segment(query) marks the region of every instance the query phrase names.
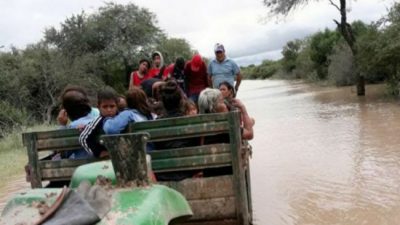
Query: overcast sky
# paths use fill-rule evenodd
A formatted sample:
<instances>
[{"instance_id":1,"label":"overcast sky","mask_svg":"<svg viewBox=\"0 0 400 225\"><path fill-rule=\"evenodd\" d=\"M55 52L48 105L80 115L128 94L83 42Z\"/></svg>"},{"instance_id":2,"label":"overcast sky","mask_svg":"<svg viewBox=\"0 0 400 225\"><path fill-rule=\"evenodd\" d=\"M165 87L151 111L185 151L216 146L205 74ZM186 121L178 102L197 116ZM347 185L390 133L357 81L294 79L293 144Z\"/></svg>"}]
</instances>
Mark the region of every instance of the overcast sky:
<instances>
[{"instance_id":1,"label":"overcast sky","mask_svg":"<svg viewBox=\"0 0 400 225\"><path fill-rule=\"evenodd\" d=\"M314 3L299 9L284 20L260 22L265 18L266 10L262 4L262 0L138 0L134 1L124 0L114 0L113 2L124 4L131 2L148 9L156 14L158 19L158 25L171 37L185 38L196 49L204 56L213 57L213 45L218 42L224 44L228 56L237 60L240 65L257 64L266 59L276 59L281 57L280 50L287 41L297 38L302 38L325 27L334 28L335 24L331 20L339 17L338 11L328 4L328 0L322 0L318 3ZM23 49L26 44L38 42L43 36L43 32L46 27L54 26L58 28L60 23L73 14L79 13L83 10L89 13L104 5L105 0L0 0L0 45L7 49L11 44ZM394 0L353 0L349 5L349 21L360 20L367 22L374 21L385 15Z\"/></svg>"}]
</instances>

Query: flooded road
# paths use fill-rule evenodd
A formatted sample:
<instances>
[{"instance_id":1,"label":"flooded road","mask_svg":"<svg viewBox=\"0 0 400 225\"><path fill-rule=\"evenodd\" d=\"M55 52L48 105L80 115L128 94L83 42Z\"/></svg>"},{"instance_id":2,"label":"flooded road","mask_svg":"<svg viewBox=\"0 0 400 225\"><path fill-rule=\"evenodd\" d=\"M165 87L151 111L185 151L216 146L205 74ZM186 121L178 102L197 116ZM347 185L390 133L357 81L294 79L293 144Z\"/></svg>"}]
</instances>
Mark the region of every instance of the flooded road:
<instances>
[{"instance_id":1,"label":"flooded road","mask_svg":"<svg viewBox=\"0 0 400 225\"><path fill-rule=\"evenodd\" d=\"M245 103L249 112L256 120L255 139L251 142L253 146L252 171L252 189L255 225L400 225L400 104L392 100L385 100L378 92L379 86L367 86L367 97L357 98L354 88L327 88L315 87L297 82L275 81L244 81L238 96Z\"/></svg>"}]
</instances>

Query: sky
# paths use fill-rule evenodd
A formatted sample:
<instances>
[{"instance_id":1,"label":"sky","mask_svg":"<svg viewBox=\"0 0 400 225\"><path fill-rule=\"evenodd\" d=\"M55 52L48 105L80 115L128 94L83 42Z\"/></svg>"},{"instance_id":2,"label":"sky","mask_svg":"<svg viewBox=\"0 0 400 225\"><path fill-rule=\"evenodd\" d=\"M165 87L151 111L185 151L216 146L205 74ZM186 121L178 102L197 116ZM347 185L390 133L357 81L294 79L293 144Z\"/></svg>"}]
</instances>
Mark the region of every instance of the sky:
<instances>
[{"instance_id":1,"label":"sky","mask_svg":"<svg viewBox=\"0 0 400 225\"><path fill-rule=\"evenodd\" d=\"M239 65L259 64L264 59L277 59L281 57L281 49L288 41L298 38L303 38L315 32L328 28L335 28L334 19L339 19L339 12L329 4L328 0L316 1L295 11L285 18L266 18L267 9L262 5L262 0L130 0L114 0L110 1L98 0L0 0L0 50L7 50L12 45L23 49L27 44L34 43L42 39L45 28L53 26L57 28L66 18L84 11L88 13L95 12L99 6L104 6L106 2L113 2L122 4L133 3L141 7L147 8L157 15L158 25L169 37L184 38L191 44L192 48L198 50L201 55L208 57L213 57L213 47L215 43L223 43L225 47L227 56L236 60ZM361 20L367 23L375 21L385 15L388 9L395 0L350 0L348 21Z\"/></svg>"}]
</instances>

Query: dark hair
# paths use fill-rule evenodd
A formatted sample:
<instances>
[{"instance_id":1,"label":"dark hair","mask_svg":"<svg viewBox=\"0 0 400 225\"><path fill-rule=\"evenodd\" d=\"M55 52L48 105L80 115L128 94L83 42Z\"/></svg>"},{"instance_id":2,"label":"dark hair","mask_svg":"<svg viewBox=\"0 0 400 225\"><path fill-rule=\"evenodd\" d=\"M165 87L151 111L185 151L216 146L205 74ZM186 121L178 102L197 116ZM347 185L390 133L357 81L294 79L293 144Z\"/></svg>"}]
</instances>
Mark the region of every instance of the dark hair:
<instances>
[{"instance_id":1,"label":"dark hair","mask_svg":"<svg viewBox=\"0 0 400 225\"><path fill-rule=\"evenodd\" d=\"M184 103L185 112L187 112L190 108L191 107L195 107L197 110L197 106L196 104L193 100L189 99L187 99Z\"/></svg>"},{"instance_id":2,"label":"dark hair","mask_svg":"<svg viewBox=\"0 0 400 225\"><path fill-rule=\"evenodd\" d=\"M65 95L69 92L76 92L80 94L82 98L86 100L89 105L89 100L88 95L85 89L82 87L75 85L67 85L63 90L60 96L60 101L62 102Z\"/></svg>"},{"instance_id":3,"label":"dark hair","mask_svg":"<svg viewBox=\"0 0 400 225\"><path fill-rule=\"evenodd\" d=\"M153 87L154 83L159 82L157 81L161 81L161 79L155 78L152 78L142 81L140 85L144 92L146 93L147 97L153 97Z\"/></svg>"},{"instance_id":4,"label":"dark hair","mask_svg":"<svg viewBox=\"0 0 400 225\"><path fill-rule=\"evenodd\" d=\"M155 56L157 56L161 57L160 53L156 52L154 52L151 57L152 60L154 60Z\"/></svg>"},{"instance_id":5,"label":"dark hair","mask_svg":"<svg viewBox=\"0 0 400 225\"><path fill-rule=\"evenodd\" d=\"M225 81L224 81L219 84L219 88L223 85L227 87L228 90L232 92L232 97L236 97L236 93L234 88L229 82Z\"/></svg>"},{"instance_id":6,"label":"dark hair","mask_svg":"<svg viewBox=\"0 0 400 225\"><path fill-rule=\"evenodd\" d=\"M146 62L148 66L148 70L149 69L151 68L151 64L149 60L145 58L143 58L139 61L139 65L143 63L144 62Z\"/></svg>"},{"instance_id":7,"label":"dark hair","mask_svg":"<svg viewBox=\"0 0 400 225\"><path fill-rule=\"evenodd\" d=\"M66 110L67 114L71 121L73 121L82 117L86 116L91 110L91 108L88 102L87 96L85 96L80 92L76 90L70 90L62 94L62 105L65 110Z\"/></svg>"},{"instance_id":8,"label":"dark hair","mask_svg":"<svg viewBox=\"0 0 400 225\"><path fill-rule=\"evenodd\" d=\"M107 100L114 100L118 105L119 98L118 100L118 95L114 89L110 87L106 86L108 87L103 88L102 90L98 91L97 95L97 99L98 105L100 105L102 101Z\"/></svg>"},{"instance_id":9,"label":"dark hair","mask_svg":"<svg viewBox=\"0 0 400 225\"><path fill-rule=\"evenodd\" d=\"M175 67L177 69L183 70L185 66L185 61L183 57L178 57L175 62L174 69L175 71Z\"/></svg>"},{"instance_id":10,"label":"dark hair","mask_svg":"<svg viewBox=\"0 0 400 225\"><path fill-rule=\"evenodd\" d=\"M147 117L151 117L151 109L148 103L147 97L144 91L141 89L137 87L134 87L128 91L126 95L126 99L128 107L129 108L138 110L139 112Z\"/></svg>"},{"instance_id":11,"label":"dark hair","mask_svg":"<svg viewBox=\"0 0 400 225\"><path fill-rule=\"evenodd\" d=\"M171 80L162 85L160 90L161 100L167 112L175 111L176 112L181 112L183 111L182 106L182 100L183 98L182 93L178 86L176 82Z\"/></svg>"}]
</instances>

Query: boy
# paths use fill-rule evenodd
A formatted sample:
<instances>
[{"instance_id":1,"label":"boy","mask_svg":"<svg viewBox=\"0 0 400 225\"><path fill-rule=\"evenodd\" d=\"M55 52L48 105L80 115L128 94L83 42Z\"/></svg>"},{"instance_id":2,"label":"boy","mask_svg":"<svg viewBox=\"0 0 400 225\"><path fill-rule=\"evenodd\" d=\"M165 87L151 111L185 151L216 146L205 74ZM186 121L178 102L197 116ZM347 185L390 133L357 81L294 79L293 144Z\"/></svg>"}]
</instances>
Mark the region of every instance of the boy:
<instances>
[{"instance_id":1,"label":"boy","mask_svg":"<svg viewBox=\"0 0 400 225\"><path fill-rule=\"evenodd\" d=\"M86 126L80 135L79 140L80 143L88 153L92 154L97 158L104 158L108 156L108 153L105 147L99 143L97 139L98 139L99 135L104 134L103 129L103 122L106 117L115 117L118 111L118 106L119 100L118 95L112 88L106 87L106 88L98 92L98 108L100 112L100 116L95 119L90 123Z\"/></svg>"}]
</instances>

